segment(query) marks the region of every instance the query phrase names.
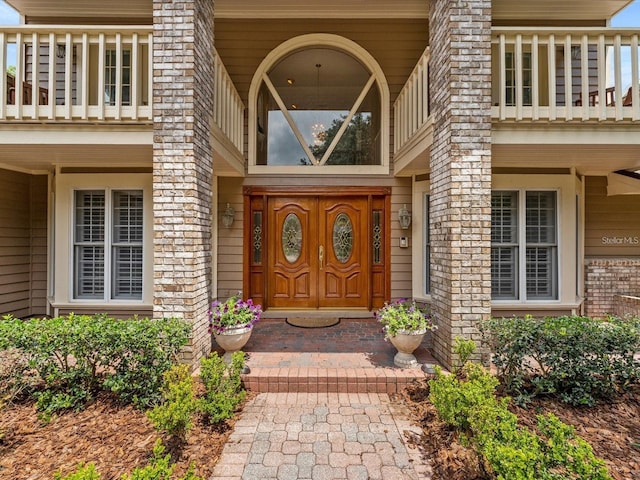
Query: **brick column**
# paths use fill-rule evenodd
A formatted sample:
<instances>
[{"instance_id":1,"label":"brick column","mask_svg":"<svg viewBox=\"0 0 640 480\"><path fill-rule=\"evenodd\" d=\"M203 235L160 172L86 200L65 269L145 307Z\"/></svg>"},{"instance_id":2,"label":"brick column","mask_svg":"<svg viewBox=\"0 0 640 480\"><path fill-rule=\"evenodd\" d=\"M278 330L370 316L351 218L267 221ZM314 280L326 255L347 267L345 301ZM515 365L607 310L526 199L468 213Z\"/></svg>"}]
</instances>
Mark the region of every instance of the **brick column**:
<instances>
[{"instance_id":1,"label":"brick column","mask_svg":"<svg viewBox=\"0 0 640 480\"><path fill-rule=\"evenodd\" d=\"M214 0L153 0L153 72L154 76L153 93L154 128L153 160L154 244L154 317L181 317L193 323L191 345L185 351L185 360L194 363L211 350L207 313L211 298L211 231L212 227L211 212L213 186L212 149L209 139L210 129L210 114L213 110L213 91L214 67L212 51L214 43Z\"/></svg>"},{"instance_id":2,"label":"brick column","mask_svg":"<svg viewBox=\"0 0 640 480\"><path fill-rule=\"evenodd\" d=\"M432 0L430 7L430 93L431 109L434 121L434 141L431 151L430 168L432 283L433 311L438 328L434 336L434 354L439 361L448 366L454 361L452 346L455 336L480 340L477 323L491 315L491 266L490 262L491 216L491 0Z\"/></svg>"}]
</instances>

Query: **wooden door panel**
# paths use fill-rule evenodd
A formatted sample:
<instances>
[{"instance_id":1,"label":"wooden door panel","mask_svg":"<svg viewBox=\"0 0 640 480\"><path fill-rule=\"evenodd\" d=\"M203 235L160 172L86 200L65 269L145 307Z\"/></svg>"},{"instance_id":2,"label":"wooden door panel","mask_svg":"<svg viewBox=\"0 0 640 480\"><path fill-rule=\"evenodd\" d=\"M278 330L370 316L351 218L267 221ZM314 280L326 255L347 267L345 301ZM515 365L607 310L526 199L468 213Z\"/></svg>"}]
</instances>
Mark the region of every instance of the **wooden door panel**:
<instances>
[{"instance_id":1,"label":"wooden door panel","mask_svg":"<svg viewBox=\"0 0 640 480\"><path fill-rule=\"evenodd\" d=\"M274 197L269 200L269 257L268 290L269 306L280 308L317 308L317 244L318 240L317 225L317 199L312 197Z\"/></svg>"},{"instance_id":2,"label":"wooden door panel","mask_svg":"<svg viewBox=\"0 0 640 480\"><path fill-rule=\"evenodd\" d=\"M368 273L368 222L368 205L366 197L328 197L319 199L319 239L324 255L319 271L319 307L367 307L369 294Z\"/></svg>"},{"instance_id":3,"label":"wooden door panel","mask_svg":"<svg viewBox=\"0 0 640 480\"><path fill-rule=\"evenodd\" d=\"M362 291L362 278L364 275L364 273L359 271L351 275L344 278L345 292L345 296L348 298L359 298L364 294Z\"/></svg>"}]
</instances>

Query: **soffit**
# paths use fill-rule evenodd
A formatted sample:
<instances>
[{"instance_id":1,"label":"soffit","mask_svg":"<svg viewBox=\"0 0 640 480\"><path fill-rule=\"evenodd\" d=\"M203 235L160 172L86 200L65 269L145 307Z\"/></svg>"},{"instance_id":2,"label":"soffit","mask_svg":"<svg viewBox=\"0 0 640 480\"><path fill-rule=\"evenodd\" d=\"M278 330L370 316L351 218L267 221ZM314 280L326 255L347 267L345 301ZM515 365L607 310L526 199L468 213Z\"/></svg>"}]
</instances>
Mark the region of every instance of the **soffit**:
<instances>
[{"instance_id":1,"label":"soffit","mask_svg":"<svg viewBox=\"0 0 640 480\"><path fill-rule=\"evenodd\" d=\"M85 0L4 0L23 15L33 17L83 18L88 17L113 18L136 18L147 19L151 17L152 11L152 0L113 0L107 1Z\"/></svg>"},{"instance_id":2,"label":"soffit","mask_svg":"<svg viewBox=\"0 0 640 480\"><path fill-rule=\"evenodd\" d=\"M580 20L601 20L610 18L632 2L632 0L561 0L534 0L526 2L520 2L512 0L493 0L493 20L551 20L555 19Z\"/></svg>"},{"instance_id":3,"label":"soffit","mask_svg":"<svg viewBox=\"0 0 640 480\"><path fill-rule=\"evenodd\" d=\"M220 18L413 18L428 18L429 0L223 0L215 0L215 15ZM527 2L519 2L512 0L493 0L493 18L501 20L536 19L558 19L589 20L610 18L633 0L531 0ZM73 18L90 17L115 18L149 18L152 11L152 0L112 0L108 2L95 0L6 0L10 4L25 16Z\"/></svg>"}]
</instances>

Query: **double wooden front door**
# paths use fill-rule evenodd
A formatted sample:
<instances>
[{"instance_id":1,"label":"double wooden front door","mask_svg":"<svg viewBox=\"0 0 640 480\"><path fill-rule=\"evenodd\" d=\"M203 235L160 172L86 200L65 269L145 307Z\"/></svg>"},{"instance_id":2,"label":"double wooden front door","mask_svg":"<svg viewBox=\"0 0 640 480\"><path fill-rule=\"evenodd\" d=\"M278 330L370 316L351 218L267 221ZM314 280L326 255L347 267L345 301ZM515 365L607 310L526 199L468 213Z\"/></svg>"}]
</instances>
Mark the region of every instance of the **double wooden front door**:
<instances>
[{"instance_id":1,"label":"double wooden front door","mask_svg":"<svg viewBox=\"0 0 640 480\"><path fill-rule=\"evenodd\" d=\"M251 234L244 237L250 242L247 252L250 262L246 267L245 286L255 301L261 301L266 308L314 309L321 308L374 308L380 306L386 296L387 284L385 197L368 195L300 194L294 195L267 195L248 197L250 223L247 227Z\"/></svg>"},{"instance_id":2,"label":"double wooden front door","mask_svg":"<svg viewBox=\"0 0 640 480\"><path fill-rule=\"evenodd\" d=\"M275 233L268 250L268 292L267 305L274 307L311 308L334 307L366 307L368 303L368 275L369 269L367 251L367 202L364 198L318 197L279 197L270 199L268 224Z\"/></svg>"}]
</instances>

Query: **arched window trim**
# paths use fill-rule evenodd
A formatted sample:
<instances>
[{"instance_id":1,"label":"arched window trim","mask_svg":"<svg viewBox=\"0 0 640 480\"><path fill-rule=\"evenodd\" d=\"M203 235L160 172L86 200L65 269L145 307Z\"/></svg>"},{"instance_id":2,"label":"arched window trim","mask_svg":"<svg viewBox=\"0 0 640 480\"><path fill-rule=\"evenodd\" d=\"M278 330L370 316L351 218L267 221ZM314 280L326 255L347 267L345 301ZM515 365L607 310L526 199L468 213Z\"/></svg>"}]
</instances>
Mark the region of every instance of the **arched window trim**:
<instances>
[{"instance_id":1,"label":"arched window trim","mask_svg":"<svg viewBox=\"0 0 640 480\"><path fill-rule=\"evenodd\" d=\"M249 136L248 155L248 174L270 174L287 173L331 175L341 174L389 174L389 128L390 124L389 95L389 88L382 69L372 55L355 42L337 35L325 34L308 34L293 38L282 43L268 54L256 70L251 83L248 100L249 109L248 114L248 132ZM327 155L316 169L305 166L278 166L256 165L257 137L256 119L257 115L257 98L261 83L267 77L267 73L278 61L291 52L310 47L331 47L345 52L353 56L369 69L373 79L379 90L381 102L381 165L367 165L347 166L325 165Z\"/></svg>"}]
</instances>

